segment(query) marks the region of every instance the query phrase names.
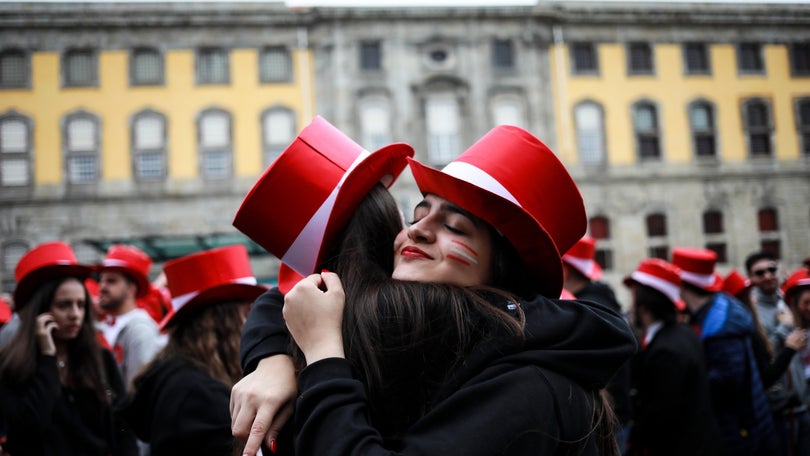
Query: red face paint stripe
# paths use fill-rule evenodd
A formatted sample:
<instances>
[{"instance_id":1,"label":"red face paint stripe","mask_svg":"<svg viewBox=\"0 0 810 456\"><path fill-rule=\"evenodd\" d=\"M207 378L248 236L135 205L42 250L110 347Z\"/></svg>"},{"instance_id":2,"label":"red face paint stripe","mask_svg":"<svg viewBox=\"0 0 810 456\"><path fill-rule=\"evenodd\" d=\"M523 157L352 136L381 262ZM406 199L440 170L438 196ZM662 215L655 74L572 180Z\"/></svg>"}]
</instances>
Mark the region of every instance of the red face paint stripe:
<instances>
[{"instance_id":1,"label":"red face paint stripe","mask_svg":"<svg viewBox=\"0 0 810 456\"><path fill-rule=\"evenodd\" d=\"M467 266L471 266L472 264L466 260L460 257L450 254L448 254L446 258L451 259L459 262Z\"/></svg>"}]
</instances>

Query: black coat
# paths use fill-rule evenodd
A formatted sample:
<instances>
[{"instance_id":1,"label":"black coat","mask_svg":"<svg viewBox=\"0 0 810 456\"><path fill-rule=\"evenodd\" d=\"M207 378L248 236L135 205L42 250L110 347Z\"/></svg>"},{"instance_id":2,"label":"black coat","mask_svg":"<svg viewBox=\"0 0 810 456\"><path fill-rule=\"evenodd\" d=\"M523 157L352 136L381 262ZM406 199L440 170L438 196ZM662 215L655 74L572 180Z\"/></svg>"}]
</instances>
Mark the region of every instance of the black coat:
<instances>
[{"instance_id":1,"label":"black coat","mask_svg":"<svg viewBox=\"0 0 810 456\"><path fill-rule=\"evenodd\" d=\"M213 378L183 357L176 356L152 363L140 378L136 378L134 393L121 412L140 440L150 444L150 456L173 455L231 455L233 446L229 405L230 399L230 389L223 383Z\"/></svg>"},{"instance_id":2,"label":"black coat","mask_svg":"<svg viewBox=\"0 0 810 456\"><path fill-rule=\"evenodd\" d=\"M697 336L687 325L680 323L672 323L662 326L648 346L637 354L632 361L632 383L634 391L634 424L631 431L630 443L632 454L652 456L661 455L687 455L694 456L719 454L719 433L713 416L709 385L702 346Z\"/></svg>"},{"instance_id":3,"label":"black coat","mask_svg":"<svg viewBox=\"0 0 810 456\"><path fill-rule=\"evenodd\" d=\"M10 389L4 385L0 385L0 407L6 420L7 441L3 446L3 450L14 456L79 456L138 455L133 433L126 428L110 406L101 402L93 391L68 387L61 385L55 356L40 355L32 380L23 389ZM124 386L114 359L110 351L102 350L102 359L108 386L112 397L118 399L124 399Z\"/></svg>"}]
</instances>

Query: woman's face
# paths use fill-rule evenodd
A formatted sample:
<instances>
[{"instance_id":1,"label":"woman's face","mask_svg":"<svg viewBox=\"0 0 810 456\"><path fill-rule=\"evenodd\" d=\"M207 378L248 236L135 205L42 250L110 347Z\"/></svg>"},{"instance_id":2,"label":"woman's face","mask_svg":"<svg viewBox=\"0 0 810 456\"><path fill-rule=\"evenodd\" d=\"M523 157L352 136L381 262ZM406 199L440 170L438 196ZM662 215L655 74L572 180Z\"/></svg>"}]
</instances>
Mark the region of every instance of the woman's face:
<instances>
[{"instance_id":1,"label":"woman's face","mask_svg":"<svg viewBox=\"0 0 810 456\"><path fill-rule=\"evenodd\" d=\"M58 328L54 330L53 335L55 339L69 340L75 338L81 329L83 322L87 304L85 289L82 283L76 279L68 279L61 284L57 289L50 307L50 311L53 315Z\"/></svg>"},{"instance_id":2,"label":"woman's face","mask_svg":"<svg viewBox=\"0 0 810 456\"><path fill-rule=\"evenodd\" d=\"M399 280L445 283L463 286L484 285L490 281L491 267L492 241L490 231L486 223L442 198L429 194L414 210L413 223L398 234L394 246L394 271L392 277Z\"/></svg>"}]
</instances>

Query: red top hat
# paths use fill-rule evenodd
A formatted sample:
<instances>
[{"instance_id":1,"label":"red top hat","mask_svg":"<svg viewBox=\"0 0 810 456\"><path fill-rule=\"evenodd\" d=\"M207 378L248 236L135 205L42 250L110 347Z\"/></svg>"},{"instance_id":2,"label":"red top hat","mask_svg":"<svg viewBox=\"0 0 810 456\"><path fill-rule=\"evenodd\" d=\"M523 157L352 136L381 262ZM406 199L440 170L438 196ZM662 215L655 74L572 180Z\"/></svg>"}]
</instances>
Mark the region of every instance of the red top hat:
<instances>
[{"instance_id":1,"label":"red top hat","mask_svg":"<svg viewBox=\"0 0 810 456\"><path fill-rule=\"evenodd\" d=\"M623 282L626 286L630 287L635 283L641 284L652 288L664 294L673 304L680 311L684 311L686 307L685 302L680 298L681 272L678 267L664 260L657 258L650 258L642 261L638 266L636 270L626 277Z\"/></svg>"},{"instance_id":2,"label":"red top hat","mask_svg":"<svg viewBox=\"0 0 810 456\"><path fill-rule=\"evenodd\" d=\"M93 269L90 265L79 264L71 247L66 243L59 241L54 241L41 244L27 252L19 261L15 270L15 276L17 283L14 294L15 309L18 311L28 303L37 287L44 282L59 277L74 276L83 280L91 275Z\"/></svg>"},{"instance_id":3,"label":"red top hat","mask_svg":"<svg viewBox=\"0 0 810 456\"><path fill-rule=\"evenodd\" d=\"M268 289L264 286L258 285L251 268L247 251L244 245L232 245L199 252L166 262L164 266L168 287L172 297L171 303L172 309L160 324L160 329L164 330L182 320L194 310L207 305L228 302L237 302L252 301Z\"/></svg>"},{"instance_id":4,"label":"red top hat","mask_svg":"<svg viewBox=\"0 0 810 456\"><path fill-rule=\"evenodd\" d=\"M440 171L426 166L413 160L408 161L417 184L423 194L434 194L451 202L487 222L504 235L516 249L527 266L540 280L541 294L555 298L560 296L563 281L561 253L569 250L585 233L587 221L582 197L575 183L561 162L549 148L529 132L518 127L502 125L495 127L452 162Z\"/></svg>"},{"instance_id":5,"label":"red top hat","mask_svg":"<svg viewBox=\"0 0 810 456\"><path fill-rule=\"evenodd\" d=\"M733 268L723 280L722 292L723 291L735 297L752 286L749 279L743 276L740 272Z\"/></svg>"},{"instance_id":6,"label":"red top hat","mask_svg":"<svg viewBox=\"0 0 810 456\"><path fill-rule=\"evenodd\" d=\"M802 287L810 287L810 268L802 267L792 273L784 283L782 284L781 289L787 303L792 306L794 305L792 302L794 293Z\"/></svg>"},{"instance_id":7,"label":"red top hat","mask_svg":"<svg viewBox=\"0 0 810 456\"><path fill-rule=\"evenodd\" d=\"M599 280L602 276L602 270L598 263L594 260L596 251L596 240L588 235L582 238L562 256L562 261L566 263L581 273L586 277L592 280Z\"/></svg>"},{"instance_id":8,"label":"red top hat","mask_svg":"<svg viewBox=\"0 0 810 456\"><path fill-rule=\"evenodd\" d=\"M138 287L138 291L136 297L142 297L149 293L150 285L148 277L152 261L148 255L137 247L129 245L111 245L108 250L107 254L99 268L99 272L110 271L115 271L126 275L136 282Z\"/></svg>"},{"instance_id":9,"label":"red top hat","mask_svg":"<svg viewBox=\"0 0 810 456\"><path fill-rule=\"evenodd\" d=\"M261 246L300 274L307 275L315 272L326 247L333 245L334 238L343 228L359 203L377 183L391 184L406 166L405 158L413 155L413 149L405 143L395 143L370 153L318 115L269 166L247 194L235 216L233 225Z\"/></svg>"},{"instance_id":10,"label":"red top hat","mask_svg":"<svg viewBox=\"0 0 810 456\"><path fill-rule=\"evenodd\" d=\"M681 269L681 274L682 282L690 284L709 292L716 292L721 290L723 285L723 280L721 276L714 272L716 260L716 253L710 249L680 247L673 249L672 257L672 263Z\"/></svg>"}]
</instances>

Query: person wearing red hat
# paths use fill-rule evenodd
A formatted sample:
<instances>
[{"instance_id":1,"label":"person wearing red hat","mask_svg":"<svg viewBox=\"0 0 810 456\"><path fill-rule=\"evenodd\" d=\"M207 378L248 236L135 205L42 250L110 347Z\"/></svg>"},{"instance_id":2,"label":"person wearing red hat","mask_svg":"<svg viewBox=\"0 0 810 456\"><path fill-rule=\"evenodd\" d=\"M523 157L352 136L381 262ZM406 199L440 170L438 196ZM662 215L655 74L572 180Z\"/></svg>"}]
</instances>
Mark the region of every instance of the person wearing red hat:
<instances>
[{"instance_id":1,"label":"person wearing red hat","mask_svg":"<svg viewBox=\"0 0 810 456\"><path fill-rule=\"evenodd\" d=\"M161 321L161 329L169 334L169 342L134 380L134 389L124 411L125 417L140 439L149 444L150 455L206 454L233 455L234 440L231 431L229 405L231 387L242 377L238 350L242 327L251 303L268 288L258 284L252 272L247 251L243 245L233 245L199 252L166 262L164 268L168 287L172 296L172 311Z\"/></svg>"},{"instance_id":2,"label":"person wearing red hat","mask_svg":"<svg viewBox=\"0 0 810 456\"><path fill-rule=\"evenodd\" d=\"M681 296L685 302L690 315L690 323L702 342L708 368L714 413L721 435L723 449L726 454L776 454L778 447L774 423L752 347L752 340L756 335L752 316L737 299L721 291L723 283L722 277L715 272L716 253L708 249L684 247L673 248L672 263L681 269Z\"/></svg>"},{"instance_id":3,"label":"person wearing red hat","mask_svg":"<svg viewBox=\"0 0 810 456\"><path fill-rule=\"evenodd\" d=\"M130 385L133 378L140 368L152 359L165 343L165 338L161 336L156 322L147 311L137 306L137 299L145 297L149 293L150 287L148 276L152 261L146 253L134 246L114 244L110 246L102 263L98 266L99 276L99 306L106 314L106 318L97 324L114 352L126 385Z\"/></svg>"},{"instance_id":4,"label":"person wearing red hat","mask_svg":"<svg viewBox=\"0 0 810 456\"><path fill-rule=\"evenodd\" d=\"M284 309L287 326L301 347L306 367L298 378L302 393L296 406L296 422L302 423L296 435L296 451L305 454L357 452L358 433L375 436L364 449L427 453L490 454L498 448L511 454L534 453L559 446L562 440L573 441L588 454L600 445L592 419L601 415L597 389L634 350L632 335L621 317L595 304L591 307L536 296L541 292L556 298L562 290L562 270L555 240L566 250L584 231L584 221L567 226L581 232L572 234L557 221L547 221L554 208L545 208L518 188L510 188L528 210L474 184L456 184L469 194L463 206L434 199L435 192L426 190L425 202L417 207L416 222L400 234L395 245L398 257L394 272L413 279L376 282L380 276L372 277L370 290L368 274L351 274L363 256L342 245L344 265L338 254L336 272L307 276L286 295ZM496 143L508 151L510 139L516 156L530 155L536 169L544 169L562 189L560 195L570 194L570 185L556 173L564 170L550 159L554 155L526 131L499 128L465 157L472 159ZM565 351L564 341L555 355L532 344L541 339L543 349L560 341L560 329L569 341L593 336L600 342L576 353ZM505 370L511 373L489 383L477 375L491 362L497 365L509 353L523 360ZM606 329L585 315L577 324L569 321L568 304L586 313L603 312L618 339L600 339ZM517 304L502 297L504 292L493 289L481 296L470 288L486 283L508 290L510 296L536 297L537 301ZM344 235L354 245L379 236L358 223L359 231L347 226ZM535 418L546 415L542 410L559 400L566 412L541 425ZM422 268L404 264L418 259L412 246L424 235L419 250L431 252ZM522 352L515 342L525 336L536 350ZM479 218L483 205L492 209L493 223ZM582 204L578 191L570 202L573 215ZM477 394L474 390L488 383L497 394ZM360 379L353 379L348 365L357 361ZM370 410L370 423L364 415L350 412L358 407ZM512 387L517 384L538 388L537 394ZM513 326L524 317L533 330ZM520 378L541 371L544 380ZM462 370L453 369L461 359L471 360ZM373 270L390 271L390 266L381 261ZM438 437L455 429L453 442ZM387 309L407 320L384 317ZM573 376L589 387L583 388L563 375ZM388 357L385 350L398 346L395 358ZM536 281L542 270L548 273L549 281ZM518 251L509 249L517 240L525 240ZM310 335L324 336L315 346ZM543 228L532 213L548 222ZM459 340L469 329L475 336ZM395 208L391 223L400 223ZM343 292L348 298L343 319ZM488 271L491 259L500 267ZM485 436L473 429L490 428ZM497 426L510 420L518 426ZM551 309L547 320L536 319ZM313 304L325 312L310 312ZM564 398L553 391L570 391ZM340 320L347 321L342 337ZM481 344L481 340L495 340L499 343ZM580 365L572 356L584 356ZM549 360L560 354L559 364ZM611 374L601 377L602 367ZM469 299L469 307L457 305ZM613 347L596 355L599 348ZM437 192L449 187L438 184ZM463 229L470 237L458 236ZM456 319L467 314L471 320ZM364 382L370 397L364 396ZM505 183L510 177L499 175Z\"/></svg>"},{"instance_id":5,"label":"person wearing red hat","mask_svg":"<svg viewBox=\"0 0 810 456\"><path fill-rule=\"evenodd\" d=\"M607 283L600 281L603 272L601 267L595 259L597 239L586 235L577 241L562 257L564 284L564 290L570 291L576 299L594 301L609 307L618 313L622 312L621 306L616 298L614 290ZM620 423L620 427L616 434L618 443L620 448L625 448L631 424L630 395L630 363L628 362L619 370L607 386L607 390L612 401L612 405Z\"/></svg>"},{"instance_id":6,"label":"person wearing red hat","mask_svg":"<svg viewBox=\"0 0 810 456\"><path fill-rule=\"evenodd\" d=\"M687 325L678 321L678 314L686 309L679 295L681 281L679 269L663 259L644 259L633 272L624 279L624 284L630 288L632 299L631 310L634 324L642 331L642 350L632 359L632 383L634 391L634 411L628 455L632 456L681 455L721 455L717 426L712 413L708 377L702 348L699 340Z\"/></svg>"},{"instance_id":7,"label":"person wearing red hat","mask_svg":"<svg viewBox=\"0 0 810 456\"><path fill-rule=\"evenodd\" d=\"M794 454L810 454L810 414L807 410L810 405L810 349L807 341L810 330L810 267L804 266L791 273L781 286L780 290L792 314L796 327L787 337L776 336L774 345L778 349L795 349L796 355L791 358L790 364L784 379L781 383L783 390L791 394L786 396L793 401L789 411L783 412L781 418L784 425L782 431L786 449ZM798 346L791 345L791 340L794 336L798 338L799 342Z\"/></svg>"},{"instance_id":8,"label":"person wearing red hat","mask_svg":"<svg viewBox=\"0 0 810 456\"><path fill-rule=\"evenodd\" d=\"M40 244L22 256L15 270L16 286L14 293L15 310L20 314L20 327L10 342L0 348L0 411L6 423L7 438L3 450L13 455L137 455L134 435L121 422L114 410L117 403L124 398L125 390L112 355L101 347L96 339L90 299L83 282L93 271L92 267L78 263L71 246L59 241Z\"/></svg>"}]
</instances>

